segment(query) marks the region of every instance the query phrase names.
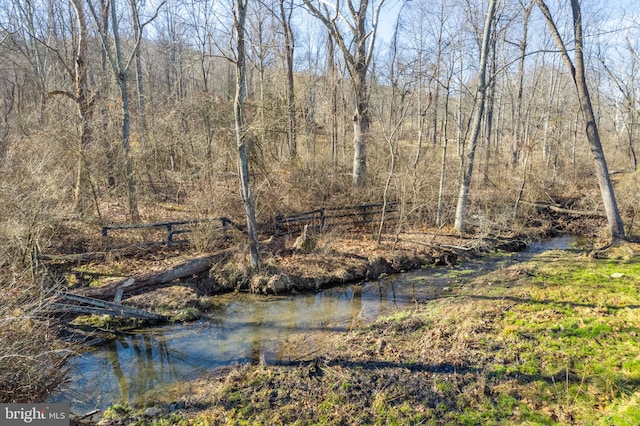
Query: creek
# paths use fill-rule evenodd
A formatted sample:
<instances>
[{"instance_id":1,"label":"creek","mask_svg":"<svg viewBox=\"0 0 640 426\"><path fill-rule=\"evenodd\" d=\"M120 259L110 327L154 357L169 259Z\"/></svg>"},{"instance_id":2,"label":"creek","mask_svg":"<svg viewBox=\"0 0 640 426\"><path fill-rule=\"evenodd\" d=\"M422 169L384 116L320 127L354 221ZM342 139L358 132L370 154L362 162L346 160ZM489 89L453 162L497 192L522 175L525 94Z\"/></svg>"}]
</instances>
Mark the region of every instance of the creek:
<instances>
[{"instance_id":1,"label":"creek","mask_svg":"<svg viewBox=\"0 0 640 426\"><path fill-rule=\"evenodd\" d=\"M453 288L462 286L472 278L526 259L550 249L565 249L576 243L576 237L566 236L532 244L522 252L488 256L470 261L452 268L436 267L385 277L375 281L330 288L316 293L276 296L259 296L242 293L231 293L212 297L214 307L195 323L171 324L139 330L121 335L107 344L77 356L72 361L68 382L51 398L49 402L69 402L73 413L85 413L97 408L102 410L115 403L145 404L173 383L192 379L206 371L239 363L275 362L302 359L309 354L309 341L319 342L330 333L346 331L353 327L370 323L383 316L391 315L398 310L448 294Z\"/></svg>"}]
</instances>

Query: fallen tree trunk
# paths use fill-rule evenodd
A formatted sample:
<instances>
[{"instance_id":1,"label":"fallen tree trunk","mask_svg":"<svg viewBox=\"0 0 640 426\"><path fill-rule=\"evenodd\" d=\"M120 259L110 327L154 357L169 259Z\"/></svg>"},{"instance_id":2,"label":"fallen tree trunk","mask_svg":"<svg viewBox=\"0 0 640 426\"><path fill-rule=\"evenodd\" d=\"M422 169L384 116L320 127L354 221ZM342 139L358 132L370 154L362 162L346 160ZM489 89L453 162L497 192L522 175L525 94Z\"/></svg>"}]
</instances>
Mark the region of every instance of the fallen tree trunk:
<instances>
[{"instance_id":1,"label":"fallen tree trunk","mask_svg":"<svg viewBox=\"0 0 640 426\"><path fill-rule=\"evenodd\" d=\"M49 307L50 312L76 313L80 313L102 315L107 314L113 316L129 318L136 318L146 320L163 321L167 319L162 315L127 306L124 306L114 302L108 302L90 297L80 296L72 294L61 294L57 298L73 303L62 303L54 302Z\"/></svg>"},{"instance_id":2,"label":"fallen tree trunk","mask_svg":"<svg viewBox=\"0 0 640 426\"><path fill-rule=\"evenodd\" d=\"M85 288L77 290L76 293L80 295L105 300L114 299L117 295L127 297L141 292L149 288L166 284L177 279L189 277L202 273L210 269L212 265L224 257L225 254L220 254L213 256L207 256L187 261L168 270L160 272L146 274L113 283L100 287Z\"/></svg>"},{"instance_id":3,"label":"fallen tree trunk","mask_svg":"<svg viewBox=\"0 0 640 426\"><path fill-rule=\"evenodd\" d=\"M606 218L606 215L604 213L596 211L582 210L567 209L548 203L528 203L526 202L522 204L528 204L533 206L539 209L547 209L551 211L563 214L571 215L576 216L581 216L602 218Z\"/></svg>"}]
</instances>

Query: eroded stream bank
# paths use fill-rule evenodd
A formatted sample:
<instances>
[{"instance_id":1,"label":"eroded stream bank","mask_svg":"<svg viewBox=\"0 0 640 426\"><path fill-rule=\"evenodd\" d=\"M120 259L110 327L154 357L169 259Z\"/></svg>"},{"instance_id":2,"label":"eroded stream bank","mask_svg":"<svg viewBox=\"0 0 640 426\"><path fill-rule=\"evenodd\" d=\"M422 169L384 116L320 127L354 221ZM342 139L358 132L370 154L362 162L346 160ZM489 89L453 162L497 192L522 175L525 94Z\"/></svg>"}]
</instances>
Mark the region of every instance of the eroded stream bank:
<instances>
[{"instance_id":1,"label":"eroded stream bank","mask_svg":"<svg viewBox=\"0 0 640 426\"><path fill-rule=\"evenodd\" d=\"M184 324L172 324L121 335L107 345L78 356L74 361L69 384L56 395L52 400L70 402L75 413L85 413L97 408L102 409L116 403L143 405L173 383L197 378L200 374L220 367L241 363L262 361L268 363L301 359L310 356L306 340L321 341L329 333L345 331L374 321L382 316L391 316L398 310L420 302L445 296L461 287L470 279L528 258L545 250L567 248L576 241L574 237L561 237L542 243L536 243L523 252L493 256L472 260L452 268L437 267L384 277L375 281L332 288L320 292L281 296L259 296L242 293L233 293L212 297L213 308L197 322Z\"/></svg>"}]
</instances>

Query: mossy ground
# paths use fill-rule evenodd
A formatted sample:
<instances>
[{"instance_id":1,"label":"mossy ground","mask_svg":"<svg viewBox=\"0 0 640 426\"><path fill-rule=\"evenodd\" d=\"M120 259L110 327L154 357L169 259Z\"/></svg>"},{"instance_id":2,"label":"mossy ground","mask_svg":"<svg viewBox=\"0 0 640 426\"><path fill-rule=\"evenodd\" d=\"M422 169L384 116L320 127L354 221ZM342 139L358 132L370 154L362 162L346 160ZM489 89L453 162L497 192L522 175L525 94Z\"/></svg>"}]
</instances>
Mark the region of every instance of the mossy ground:
<instances>
[{"instance_id":1,"label":"mossy ground","mask_svg":"<svg viewBox=\"0 0 640 426\"><path fill-rule=\"evenodd\" d=\"M168 398L185 400L187 408L181 412L179 420L173 412L172 422L178 424L461 424L476 425L499 424L640 424L640 256L632 253L599 259L582 253L552 251L527 262L505 267L477 278L436 300L418 304L414 308L381 319L373 325L334 335L307 358L282 365L242 365L187 383L182 383L166 394ZM161 417L146 423L167 422Z\"/></svg>"}]
</instances>

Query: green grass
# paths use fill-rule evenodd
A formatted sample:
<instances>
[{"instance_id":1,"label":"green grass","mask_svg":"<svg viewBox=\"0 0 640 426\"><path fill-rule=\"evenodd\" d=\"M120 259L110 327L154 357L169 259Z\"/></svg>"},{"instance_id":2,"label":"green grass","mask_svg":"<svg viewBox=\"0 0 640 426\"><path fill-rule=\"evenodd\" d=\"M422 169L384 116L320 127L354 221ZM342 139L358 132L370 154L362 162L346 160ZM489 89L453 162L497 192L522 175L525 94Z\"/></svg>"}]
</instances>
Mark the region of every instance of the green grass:
<instances>
[{"instance_id":1,"label":"green grass","mask_svg":"<svg viewBox=\"0 0 640 426\"><path fill-rule=\"evenodd\" d=\"M637 399L640 394L640 301L639 293L640 267L639 259L621 260L599 260L556 252L551 252L533 261L529 272L534 275L533 280L521 282L505 296L517 301L505 314L502 321L502 331L498 337L503 345L497 357L510 361L504 366L495 366L493 374L519 378L523 382L531 381L534 386L526 395L533 406L540 405L547 411L554 411L560 423L608 423L603 419L637 418L639 410L625 402L630 398ZM615 273L624 274L619 278L610 278Z\"/></svg>"},{"instance_id":2,"label":"green grass","mask_svg":"<svg viewBox=\"0 0 640 426\"><path fill-rule=\"evenodd\" d=\"M411 313L407 311L399 311L387 316L380 316L378 320L381 322L388 322L401 321L406 320L406 319L411 317Z\"/></svg>"}]
</instances>

